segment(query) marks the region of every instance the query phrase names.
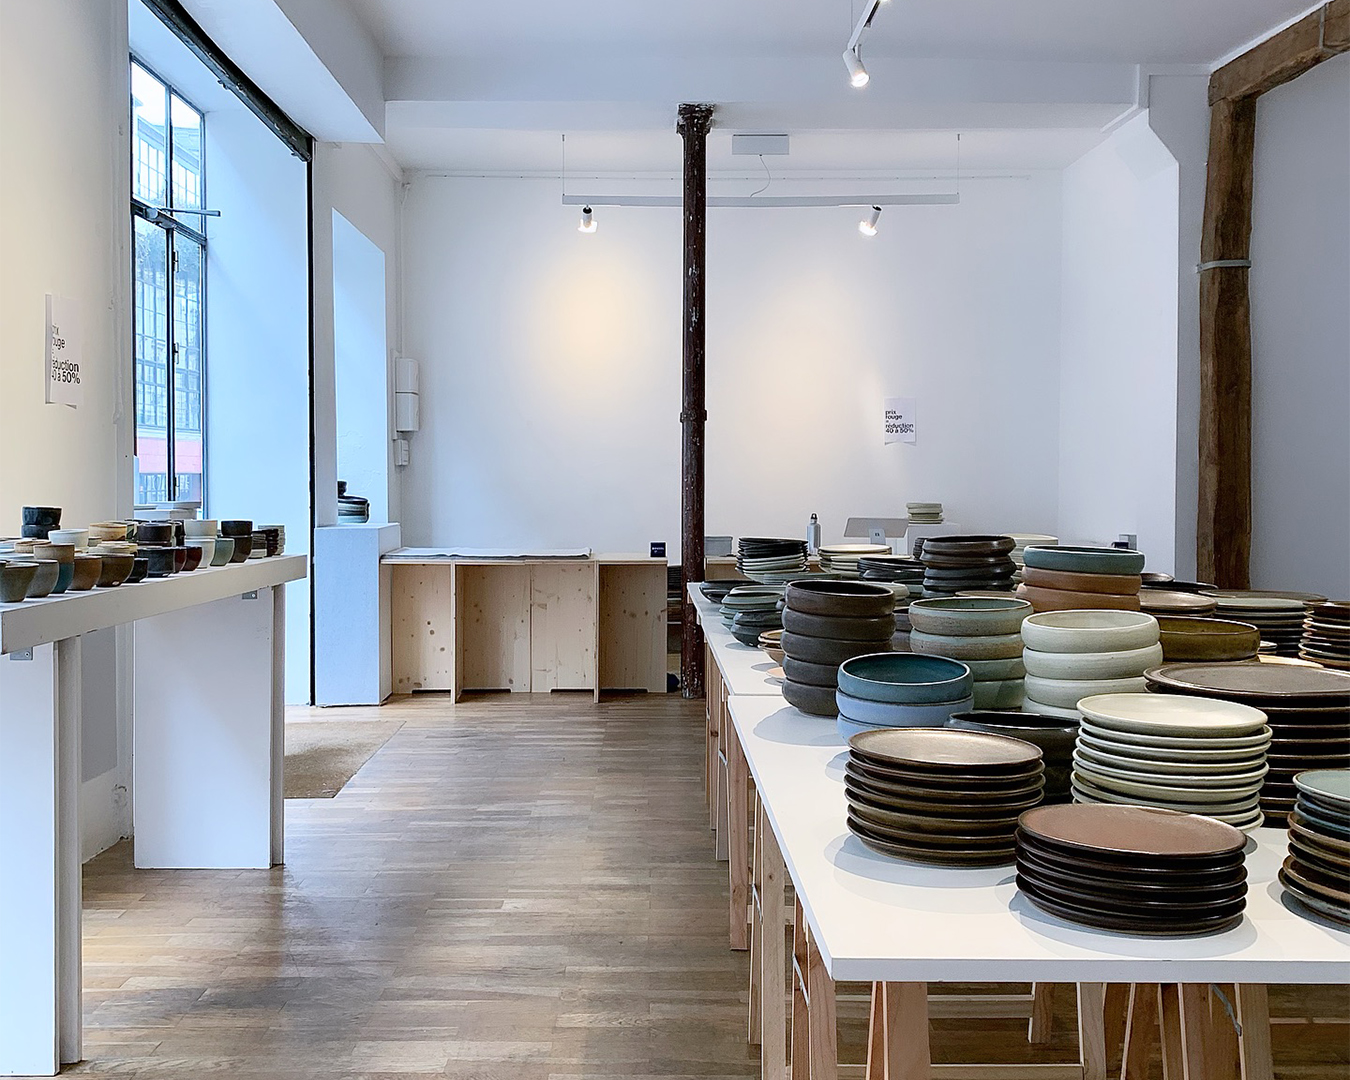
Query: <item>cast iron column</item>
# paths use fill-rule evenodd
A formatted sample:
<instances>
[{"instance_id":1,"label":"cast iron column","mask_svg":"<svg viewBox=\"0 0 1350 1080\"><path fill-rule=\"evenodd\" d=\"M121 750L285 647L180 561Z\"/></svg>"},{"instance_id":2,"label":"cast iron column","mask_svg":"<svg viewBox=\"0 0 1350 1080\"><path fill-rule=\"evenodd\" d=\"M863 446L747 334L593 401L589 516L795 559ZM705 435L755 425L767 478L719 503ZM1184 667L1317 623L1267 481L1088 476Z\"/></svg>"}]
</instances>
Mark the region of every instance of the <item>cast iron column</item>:
<instances>
[{"instance_id":1,"label":"cast iron column","mask_svg":"<svg viewBox=\"0 0 1350 1080\"><path fill-rule=\"evenodd\" d=\"M705 421L706 201L706 140L711 124L713 106L705 104L681 104L676 128L684 143L683 186L683 338L682 447L682 622L681 685L684 698L702 697L704 692L704 655L703 638L688 591L689 583L702 581L705 574L704 541L705 531L704 508L705 485L704 452Z\"/></svg>"}]
</instances>

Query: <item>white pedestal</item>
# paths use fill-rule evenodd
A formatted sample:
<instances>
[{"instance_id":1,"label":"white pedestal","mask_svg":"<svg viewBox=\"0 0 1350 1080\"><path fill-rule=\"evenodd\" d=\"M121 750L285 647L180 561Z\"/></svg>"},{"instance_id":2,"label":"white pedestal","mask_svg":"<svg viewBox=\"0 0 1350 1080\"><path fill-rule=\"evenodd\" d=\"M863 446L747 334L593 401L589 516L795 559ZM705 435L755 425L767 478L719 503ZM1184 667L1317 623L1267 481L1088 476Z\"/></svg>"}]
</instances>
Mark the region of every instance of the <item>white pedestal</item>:
<instances>
[{"instance_id":1,"label":"white pedestal","mask_svg":"<svg viewBox=\"0 0 1350 1080\"><path fill-rule=\"evenodd\" d=\"M315 705L380 705L392 691L391 606L392 567L380 563L381 556L401 546L401 528L397 523L325 526L315 530L314 575L315 602L314 625Z\"/></svg>"}]
</instances>

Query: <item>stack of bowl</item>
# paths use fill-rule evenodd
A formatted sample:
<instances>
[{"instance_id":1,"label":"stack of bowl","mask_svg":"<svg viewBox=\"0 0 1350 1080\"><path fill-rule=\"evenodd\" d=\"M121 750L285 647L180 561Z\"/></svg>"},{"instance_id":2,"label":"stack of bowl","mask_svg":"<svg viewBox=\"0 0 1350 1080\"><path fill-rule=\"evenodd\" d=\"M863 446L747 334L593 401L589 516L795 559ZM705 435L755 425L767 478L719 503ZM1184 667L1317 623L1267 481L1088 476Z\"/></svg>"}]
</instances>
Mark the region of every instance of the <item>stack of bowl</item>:
<instances>
[{"instance_id":1,"label":"stack of bowl","mask_svg":"<svg viewBox=\"0 0 1350 1080\"><path fill-rule=\"evenodd\" d=\"M1206 934L1229 929L1241 921L1246 895L1245 836L1231 826L1203 817L1138 806L1068 805L1032 809L1022 815L1016 837L1017 886L1029 901L1054 916L1086 926L1136 935L1178 936Z\"/></svg>"},{"instance_id":2,"label":"stack of bowl","mask_svg":"<svg viewBox=\"0 0 1350 1080\"><path fill-rule=\"evenodd\" d=\"M58 564L58 574L56 582L51 590L51 594L62 594L68 590L73 581L75 549L73 545L65 544L56 544L49 541L36 541L29 549L29 553L40 562L48 559L55 560ZM16 543L16 553L19 550Z\"/></svg>"},{"instance_id":3,"label":"stack of bowl","mask_svg":"<svg viewBox=\"0 0 1350 1080\"><path fill-rule=\"evenodd\" d=\"M927 538L923 544L921 558L925 566L924 595L950 595L969 590L1011 590L1016 566L1009 556L1014 546L1012 538L1005 535L953 535Z\"/></svg>"},{"instance_id":4,"label":"stack of bowl","mask_svg":"<svg viewBox=\"0 0 1350 1080\"><path fill-rule=\"evenodd\" d=\"M1247 661L1234 663L1169 665L1147 671L1148 689L1154 693L1190 695L1224 699L1248 705L1264 713L1273 734L1267 757L1270 767L1261 790L1260 807L1267 817L1282 821L1295 806L1296 791L1293 777L1306 770L1350 768L1350 675L1314 666Z\"/></svg>"},{"instance_id":5,"label":"stack of bowl","mask_svg":"<svg viewBox=\"0 0 1350 1080\"><path fill-rule=\"evenodd\" d=\"M758 645L770 658L776 664L781 666L784 659L784 653L781 645L782 629L771 629L761 633L758 640Z\"/></svg>"},{"instance_id":6,"label":"stack of bowl","mask_svg":"<svg viewBox=\"0 0 1350 1080\"><path fill-rule=\"evenodd\" d=\"M1022 583L1017 590L1018 595L1030 601L1037 611L1096 609L1140 610L1141 573L1144 563L1144 554L1127 549L1065 546L1041 547L1032 545L1023 551Z\"/></svg>"},{"instance_id":7,"label":"stack of bowl","mask_svg":"<svg viewBox=\"0 0 1350 1080\"><path fill-rule=\"evenodd\" d=\"M185 542L187 546L201 549L201 565L210 566L215 564L216 545L219 529L217 520L208 519L204 520L184 520Z\"/></svg>"},{"instance_id":8,"label":"stack of bowl","mask_svg":"<svg viewBox=\"0 0 1350 1080\"><path fill-rule=\"evenodd\" d=\"M859 559L868 556L889 556L892 550L886 545L864 544L838 544L836 545L822 545L818 552L821 570L833 574L841 576L857 577L860 573Z\"/></svg>"},{"instance_id":9,"label":"stack of bowl","mask_svg":"<svg viewBox=\"0 0 1350 1080\"><path fill-rule=\"evenodd\" d=\"M1350 670L1350 601L1327 601L1312 606L1305 620L1303 635L1300 642L1299 656L1327 667Z\"/></svg>"},{"instance_id":10,"label":"stack of bowl","mask_svg":"<svg viewBox=\"0 0 1350 1080\"><path fill-rule=\"evenodd\" d=\"M1295 806L1289 818L1289 854L1278 876L1286 892L1306 908L1344 926L1350 926L1350 806L1350 770L1318 770L1296 775L1297 796Z\"/></svg>"},{"instance_id":11,"label":"stack of bowl","mask_svg":"<svg viewBox=\"0 0 1350 1080\"><path fill-rule=\"evenodd\" d=\"M1298 657L1306 617L1310 608L1326 602L1328 598L1315 594L1287 591L1232 590L1210 590L1205 594L1217 600L1217 612L1220 617L1248 623L1256 626L1261 632L1261 640L1275 644L1275 656Z\"/></svg>"},{"instance_id":12,"label":"stack of bowl","mask_svg":"<svg viewBox=\"0 0 1350 1080\"><path fill-rule=\"evenodd\" d=\"M1260 826L1259 794L1268 769L1266 754L1272 736L1263 712L1234 702L1170 695L1128 693L1099 695L1082 699L1078 706L1082 719L1073 765L1073 791L1076 801L1144 805L1214 817L1246 832Z\"/></svg>"},{"instance_id":13,"label":"stack of bowl","mask_svg":"<svg viewBox=\"0 0 1350 1080\"><path fill-rule=\"evenodd\" d=\"M1164 662L1224 662L1244 660L1256 657L1260 642L1259 632L1255 627L1245 623L1216 619L1157 615Z\"/></svg>"},{"instance_id":14,"label":"stack of bowl","mask_svg":"<svg viewBox=\"0 0 1350 1080\"><path fill-rule=\"evenodd\" d=\"M903 653L876 653L849 658L839 666L836 704L838 711L837 730L844 739L870 728L917 727L941 727L953 714L971 709L973 677L967 665L951 659Z\"/></svg>"},{"instance_id":15,"label":"stack of bowl","mask_svg":"<svg viewBox=\"0 0 1350 1080\"><path fill-rule=\"evenodd\" d=\"M805 541L779 538L743 537L738 542L737 569L748 578L765 583L783 582L807 569L807 546Z\"/></svg>"},{"instance_id":16,"label":"stack of bowl","mask_svg":"<svg viewBox=\"0 0 1350 1080\"><path fill-rule=\"evenodd\" d=\"M1055 718L1014 711L975 710L951 715L946 726L954 729L978 731L1020 739L1041 748L1045 772L1044 803L1068 802L1071 798L1070 783L1073 753L1078 733L1078 725L1065 723Z\"/></svg>"},{"instance_id":17,"label":"stack of bowl","mask_svg":"<svg viewBox=\"0 0 1350 1080\"><path fill-rule=\"evenodd\" d=\"M895 629L893 592L886 586L878 583L818 579L789 583L786 588L786 602L782 616L785 683L783 693L787 701L805 713L832 717L837 715L835 695L839 664L853 656L889 651Z\"/></svg>"},{"instance_id":18,"label":"stack of bowl","mask_svg":"<svg viewBox=\"0 0 1350 1080\"><path fill-rule=\"evenodd\" d=\"M850 738L845 777L848 829L866 845L879 853L925 863L974 866L999 865L1013 861L1018 814L1041 801L1043 772L1040 750L1027 742L979 732L925 729L889 729L863 732Z\"/></svg>"},{"instance_id":19,"label":"stack of bowl","mask_svg":"<svg viewBox=\"0 0 1350 1080\"><path fill-rule=\"evenodd\" d=\"M59 528L62 512L61 507L23 506L22 511L21 537L31 539L49 539L49 531Z\"/></svg>"},{"instance_id":20,"label":"stack of bowl","mask_svg":"<svg viewBox=\"0 0 1350 1080\"><path fill-rule=\"evenodd\" d=\"M862 580L884 582L893 586L904 585L905 589L894 589L899 600L903 595L912 596L921 595L925 568L921 561L904 556L888 554L875 554L860 557L857 561L857 569Z\"/></svg>"},{"instance_id":21,"label":"stack of bowl","mask_svg":"<svg viewBox=\"0 0 1350 1080\"><path fill-rule=\"evenodd\" d=\"M1023 620L1033 613L1030 603L1011 596L1004 597L927 597L911 602L908 613L911 630L909 641L911 652L958 659L969 666L974 676L974 707L978 709L1015 709L1021 707L1024 695L1023 641L1020 633Z\"/></svg>"},{"instance_id":22,"label":"stack of bowl","mask_svg":"<svg viewBox=\"0 0 1350 1080\"><path fill-rule=\"evenodd\" d=\"M912 525L923 525L940 524L944 521L943 512L943 504L935 502L908 502L907 507L908 522Z\"/></svg>"},{"instance_id":23,"label":"stack of bowl","mask_svg":"<svg viewBox=\"0 0 1350 1080\"><path fill-rule=\"evenodd\" d=\"M782 624L779 608L783 595L783 587L768 585L741 585L730 590L723 599L720 613L724 622L734 637L743 644L757 647L760 635L763 631L781 628Z\"/></svg>"},{"instance_id":24,"label":"stack of bowl","mask_svg":"<svg viewBox=\"0 0 1350 1080\"><path fill-rule=\"evenodd\" d=\"M234 547L230 562L235 563L241 563L248 559L252 553L253 543L253 524L250 520L242 519L233 519L219 521L219 532L221 536L232 538Z\"/></svg>"},{"instance_id":25,"label":"stack of bowl","mask_svg":"<svg viewBox=\"0 0 1350 1080\"><path fill-rule=\"evenodd\" d=\"M1151 614L1106 610L1081 610L1038 613L1022 621L1023 660L1026 671L1024 710L1059 717L1073 723L1079 719L1077 704L1081 698L1103 693L1137 693L1146 690L1144 671L1159 664L1163 655L1158 624Z\"/></svg>"},{"instance_id":26,"label":"stack of bowl","mask_svg":"<svg viewBox=\"0 0 1350 1080\"><path fill-rule=\"evenodd\" d=\"M274 557L283 553L285 542L285 529L283 525L265 525L256 530L261 533L265 539L265 556Z\"/></svg>"}]
</instances>

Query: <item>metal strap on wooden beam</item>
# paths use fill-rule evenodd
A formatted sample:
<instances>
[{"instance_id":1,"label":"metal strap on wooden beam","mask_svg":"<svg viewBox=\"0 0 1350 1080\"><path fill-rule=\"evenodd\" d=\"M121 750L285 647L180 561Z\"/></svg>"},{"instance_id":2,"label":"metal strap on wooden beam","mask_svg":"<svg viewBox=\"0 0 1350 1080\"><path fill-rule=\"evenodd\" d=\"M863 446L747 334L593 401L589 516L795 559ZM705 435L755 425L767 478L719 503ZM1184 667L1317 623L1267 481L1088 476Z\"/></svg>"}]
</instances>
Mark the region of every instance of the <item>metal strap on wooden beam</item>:
<instances>
[{"instance_id":1,"label":"metal strap on wooden beam","mask_svg":"<svg viewBox=\"0 0 1350 1080\"><path fill-rule=\"evenodd\" d=\"M1209 270L1228 268L1239 268L1246 269L1252 267L1251 259L1219 259L1200 263L1196 267L1196 273L1202 273Z\"/></svg>"}]
</instances>

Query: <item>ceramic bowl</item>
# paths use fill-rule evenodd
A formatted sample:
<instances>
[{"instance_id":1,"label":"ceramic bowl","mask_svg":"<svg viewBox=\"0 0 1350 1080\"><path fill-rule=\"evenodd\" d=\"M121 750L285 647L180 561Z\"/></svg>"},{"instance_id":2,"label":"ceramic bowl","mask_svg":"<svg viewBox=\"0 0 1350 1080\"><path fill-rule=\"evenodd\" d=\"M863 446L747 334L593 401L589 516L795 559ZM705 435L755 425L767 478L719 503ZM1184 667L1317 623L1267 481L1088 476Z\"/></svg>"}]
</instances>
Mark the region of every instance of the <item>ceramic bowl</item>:
<instances>
[{"instance_id":1,"label":"ceramic bowl","mask_svg":"<svg viewBox=\"0 0 1350 1080\"><path fill-rule=\"evenodd\" d=\"M184 572L189 572L195 570L201 565L205 555L204 549L200 547L185 544L182 549L185 554L185 560L182 568Z\"/></svg>"},{"instance_id":2,"label":"ceramic bowl","mask_svg":"<svg viewBox=\"0 0 1350 1080\"><path fill-rule=\"evenodd\" d=\"M1028 698L1023 701L1023 712L1032 714L1041 715L1054 718L1064 723L1078 723L1081 719L1081 714L1075 709L1065 709L1040 703Z\"/></svg>"},{"instance_id":3,"label":"ceramic bowl","mask_svg":"<svg viewBox=\"0 0 1350 1080\"><path fill-rule=\"evenodd\" d=\"M144 580L148 576L149 562L148 558L141 556L133 556L133 568L125 581L126 584L133 584Z\"/></svg>"},{"instance_id":4,"label":"ceramic bowl","mask_svg":"<svg viewBox=\"0 0 1350 1080\"><path fill-rule=\"evenodd\" d=\"M90 533L88 529L54 529L49 531L47 538L50 542L72 544L78 550L86 549Z\"/></svg>"},{"instance_id":5,"label":"ceramic bowl","mask_svg":"<svg viewBox=\"0 0 1350 1080\"><path fill-rule=\"evenodd\" d=\"M978 731L1020 739L1038 746L1042 751L1045 773L1045 802L1069 801L1073 751L1078 731L1078 723L1068 723L1058 718L1029 713L979 710L952 715L946 726L958 729Z\"/></svg>"},{"instance_id":6,"label":"ceramic bowl","mask_svg":"<svg viewBox=\"0 0 1350 1080\"><path fill-rule=\"evenodd\" d=\"M1158 623L1154 617L1143 613L1107 610L1076 610L1040 613L1029 617L1022 623L1021 634L1027 648L1044 652L1110 652L1144 648L1158 643L1159 637Z\"/></svg>"},{"instance_id":7,"label":"ceramic bowl","mask_svg":"<svg viewBox=\"0 0 1350 1080\"><path fill-rule=\"evenodd\" d=\"M170 548L174 556L174 572L176 573L184 571L188 558L188 550L185 545L175 545Z\"/></svg>"},{"instance_id":8,"label":"ceramic bowl","mask_svg":"<svg viewBox=\"0 0 1350 1080\"><path fill-rule=\"evenodd\" d=\"M910 632L910 647L913 652L948 657L959 660L974 659L1010 659L1020 656L1023 650L1023 638L1018 634L970 636L935 635L924 633L916 629Z\"/></svg>"},{"instance_id":9,"label":"ceramic bowl","mask_svg":"<svg viewBox=\"0 0 1350 1080\"><path fill-rule=\"evenodd\" d=\"M148 560L148 576L153 578L166 577L174 573L176 560L174 548L162 545L140 545L139 554Z\"/></svg>"},{"instance_id":10,"label":"ceramic bowl","mask_svg":"<svg viewBox=\"0 0 1350 1080\"><path fill-rule=\"evenodd\" d=\"M975 681L973 699L975 709L1010 709L1021 708L1025 695L1024 679L1019 679Z\"/></svg>"},{"instance_id":11,"label":"ceramic bowl","mask_svg":"<svg viewBox=\"0 0 1350 1080\"><path fill-rule=\"evenodd\" d=\"M1079 546L1048 546L1042 547L1033 545L1025 548L1022 554L1025 565L1032 568L1080 573L1095 573L1119 575L1137 575L1142 572L1146 557L1140 552L1126 549Z\"/></svg>"},{"instance_id":12,"label":"ceramic bowl","mask_svg":"<svg viewBox=\"0 0 1350 1080\"><path fill-rule=\"evenodd\" d=\"M172 523L165 521L135 521L133 537L138 543L154 545L168 545L172 543L174 532Z\"/></svg>"},{"instance_id":13,"label":"ceramic bowl","mask_svg":"<svg viewBox=\"0 0 1350 1080\"><path fill-rule=\"evenodd\" d=\"M1100 593L1112 595L1136 595L1142 587L1141 575L1119 575L1092 573L1082 573L1048 570L1027 566L1022 571L1023 582L1029 586L1083 593Z\"/></svg>"},{"instance_id":14,"label":"ceramic bowl","mask_svg":"<svg viewBox=\"0 0 1350 1080\"><path fill-rule=\"evenodd\" d=\"M967 696L957 701L939 702L923 704L907 704L874 701L851 696L841 689L836 691L835 704L839 715L855 722L884 727L942 727L953 713L967 711L972 707L973 699Z\"/></svg>"},{"instance_id":15,"label":"ceramic bowl","mask_svg":"<svg viewBox=\"0 0 1350 1080\"><path fill-rule=\"evenodd\" d=\"M106 554L100 556L101 562L100 575L97 582L97 586L102 588L119 586L130 574L133 568L134 556L127 554Z\"/></svg>"},{"instance_id":16,"label":"ceramic bowl","mask_svg":"<svg viewBox=\"0 0 1350 1080\"><path fill-rule=\"evenodd\" d=\"M839 665L835 663L813 663L797 659L785 654L782 664L785 676L800 684L814 686L827 687L832 690L837 686Z\"/></svg>"},{"instance_id":17,"label":"ceramic bowl","mask_svg":"<svg viewBox=\"0 0 1350 1080\"><path fill-rule=\"evenodd\" d=\"M53 594L61 594L67 591L73 579L73 565L75 550L73 545L53 544L47 541L42 541L33 550L33 555L39 559L55 559L59 565L57 582L52 590Z\"/></svg>"},{"instance_id":18,"label":"ceramic bowl","mask_svg":"<svg viewBox=\"0 0 1350 1080\"><path fill-rule=\"evenodd\" d=\"M37 526L50 529L59 527L62 511L61 507L39 506L24 506L21 510L21 520L23 526Z\"/></svg>"},{"instance_id":19,"label":"ceramic bowl","mask_svg":"<svg viewBox=\"0 0 1350 1080\"><path fill-rule=\"evenodd\" d=\"M804 613L789 607L782 612L781 623L783 629L794 634L832 640L880 642L888 641L895 631L894 615L890 613L881 616L864 618L826 616Z\"/></svg>"},{"instance_id":20,"label":"ceramic bowl","mask_svg":"<svg viewBox=\"0 0 1350 1080\"><path fill-rule=\"evenodd\" d=\"M183 524L186 538L215 538L219 532L218 522L212 518L204 520L185 520Z\"/></svg>"},{"instance_id":21,"label":"ceramic bowl","mask_svg":"<svg viewBox=\"0 0 1350 1080\"><path fill-rule=\"evenodd\" d=\"M86 591L93 588L98 582L102 572L103 558L97 555L81 554L76 554L74 558L74 568L70 591Z\"/></svg>"},{"instance_id":22,"label":"ceramic bowl","mask_svg":"<svg viewBox=\"0 0 1350 1080\"><path fill-rule=\"evenodd\" d=\"M974 678L968 666L954 659L910 653L889 653L883 652L857 656L846 660L839 666L838 685L848 695L855 698L893 704L922 704L952 701L968 697L972 692Z\"/></svg>"},{"instance_id":23,"label":"ceramic bowl","mask_svg":"<svg viewBox=\"0 0 1350 1080\"><path fill-rule=\"evenodd\" d=\"M894 592L881 584L858 581L820 579L790 582L785 591L785 606L801 613L834 617L876 617L889 614L894 608Z\"/></svg>"},{"instance_id":24,"label":"ceramic bowl","mask_svg":"<svg viewBox=\"0 0 1350 1080\"><path fill-rule=\"evenodd\" d=\"M1146 693L1146 682L1142 676L1110 679L1053 679L1030 675L1025 678L1026 696L1041 703L1067 709L1076 709L1079 701L1087 697L1103 694L1128 693Z\"/></svg>"},{"instance_id":25,"label":"ceramic bowl","mask_svg":"<svg viewBox=\"0 0 1350 1080\"><path fill-rule=\"evenodd\" d=\"M27 598L34 599L42 598L51 594L57 583L60 575L61 564L53 558L36 558L31 560L36 568L36 572L27 590Z\"/></svg>"},{"instance_id":26,"label":"ceramic bowl","mask_svg":"<svg viewBox=\"0 0 1350 1080\"><path fill-rule=\"evenodd\" d=\"M1021 653L1014 657L982 660L978 659L966 659L962 661L970 668L976 682L1021 679L1025 674L1025 668Z\"/></svg>"},{"instance_id":27,"label":"ceramic bowl","mask_svg":"<svg viewBox=\"0 0 1350 1080\"><path fill-rule=\"evenodd\" d=\"M1032 614L1032 606L1025 601L1010 597L1003 599L976 597L927 598L913 601L908 608L912 629L928 634L959 636L1004 635L1018 634L1023 619Z\"/></svg>"},{"instance_id":28,"label":"ceramic bowl","mask_svg":"<svg viewBox=\"0 0 1350 1080\"><path fill-rule=\"evenodd\" d=\"M37 573L38 566L35 560L8 560L0 563L0 603L15 603L23 601L27 595L28 589Z\"/></svg>"},{"instance_id":29,"label":"ceramic bowl","mask_svg":"<svg viewBox=\"0 0 1350 1080\"><path fill-rule=\"evenodd\" d=\"M92 522L89 527L90 543L99 543L107 541L126 541L129 527L127 523L118 521Z\"/></svg>"},{"instance_id":30,"label":"ceramic bowl","mask_svg":"<svg viewBox=\"0 0 1350 1080\"><path fill-rule=\"evenodd\" d=\"M186 546L191 549L200 550L199 565L211 566L214 557L216 542L215 537L195 537L189 536L186 542Z\"/></svg>"},{"instance_id":31,"label":"ceramic bowl","mask_svg":"<svg viewBox=\"0 0 1350 1080\"><path fill-rule=\"evenodd\" d=\"M1100 593L1075 592L1064 590L1031 586L1023 583L1016 590L1016 596L1030 602L1037 612L1094 609L1104 609L1138 611L1141 607L1138 595L1116 595Z\"/></svg>"},{"instance_id":32,"label":"ceramic bowl","mask_svg":"<svg viewBox=\"0 0 1350 1080\"><path fill-rule=\"evenodd\" d=\"M838 716L835 701L835 689L798 683L790 679L785 679L782 692L785 699L798 710L809 715L828 717Z\"/></svg>"},{"instance_id":33,"label":"ceramic bowl","mask_svg":"<svg viewBox=\"0 0 1350 1080\"><path fill-rule=\"evenodd\" d=\"M1237 621L1169 616L1156 616L1160 627L1160 639L1165 661L1236 661L1248 659L1256 655L1260 642L1260 632L1255 626Z\"/></svg>"},{"instance_id":34,"label":"ceramic bowl","mask_svg":"<svg viewBox=\"0 0 1350 1080\"><path fill-rule=\"evenodd\" d=\"M249 557L255 559L264 558L268 556L267 538L265 534L260 530L255 529L252 534L252 548Z\"/></svg>"},{"instance_id":35,"label":"ceramic bowl","mask_svg":"<svg viewBox=\"0 0 1350 1080\"><path fill-rule=\"evenodd\" d=\"M234 553L235 543L234 538L218 536L214 539L213 554L210 565L214 567L222 566L230 562Z\"/></svg>"},{"instance_id":36,"label":"ceramic bowl","mask_svg":"<svg viewBox=\"0 0 1350 1080\"><path fill-rule=\"evenodd\" d=\"M254 530L252 521L245 519L227 519L219 521L219 534L232 537L251 537Z\"/></svg>"},{"instance_id":37,"label":"ceramic bowl","mask_svg":"<svg viewBox=\"0 0 1350 1080\"><path fill-rule=\"evenodd\" d=\"M1137 649L1083 653L1064 653L1044 652L1028 648L1024 650L1022 658L1027 675L1053 679L1109 679L1138 677L1146 670L1162 663L1164 652L1160 643Z\"/></svg>"},{"instance_id":38,"label":"ceramic bowl","mask_svg":"<svg viewBox=\"0 0 1350 1080\"><path fill-rule=\"evenodd\" d=\"M252 534L242 535L231 537L234 547L231 559L231 563L241 563L248 559L252 551Z\"/></svg>"},{"instance_id":39,"label":"ceramic bowl","mask_svg":"<svg viewBox=\"0 0 1350 1080\"><path fill-rule=\"evenodd\" d=\"M49 543L45 538L33 537L22 537L10 541L11 553L17 555L32 555L37 547Z\"/></svg>"}]
</instances>

